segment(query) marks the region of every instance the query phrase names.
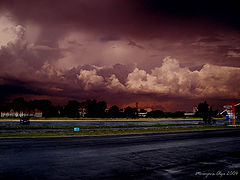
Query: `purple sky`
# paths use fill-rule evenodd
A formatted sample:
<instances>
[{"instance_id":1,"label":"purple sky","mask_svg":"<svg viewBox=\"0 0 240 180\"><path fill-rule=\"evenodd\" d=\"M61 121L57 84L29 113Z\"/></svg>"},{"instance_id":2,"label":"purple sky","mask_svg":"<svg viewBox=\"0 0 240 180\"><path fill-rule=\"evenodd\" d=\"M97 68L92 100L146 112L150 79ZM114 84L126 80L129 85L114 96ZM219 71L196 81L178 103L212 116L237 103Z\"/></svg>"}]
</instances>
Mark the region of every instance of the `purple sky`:
<instances>
[{"instance_id":1,"label":"purple sky","mask_svg":"<svg viewBox=\"0 0 240 180\"><path fill-rule=\"evenodd\" d=\"M110 106L115 104L121 106L133 105L138 101L141 108L150 107L167 111L173 111L180 110L191 111L193 106L202 101L206 100L216 108L220 109L222 105L231 102L239 102L240 90L240 16L236 1L182 0L183 1L171 0L166 2L154 0L66 0L43 0L39 1L27 0L0 0L0 7L0 101L7 101L12 98L22 96L29 100L34 98L41 99L49 99L56 103L64 103L68 100L75 99L81 101L88 99L106 100Z\"/></svg>"}]
</instances>

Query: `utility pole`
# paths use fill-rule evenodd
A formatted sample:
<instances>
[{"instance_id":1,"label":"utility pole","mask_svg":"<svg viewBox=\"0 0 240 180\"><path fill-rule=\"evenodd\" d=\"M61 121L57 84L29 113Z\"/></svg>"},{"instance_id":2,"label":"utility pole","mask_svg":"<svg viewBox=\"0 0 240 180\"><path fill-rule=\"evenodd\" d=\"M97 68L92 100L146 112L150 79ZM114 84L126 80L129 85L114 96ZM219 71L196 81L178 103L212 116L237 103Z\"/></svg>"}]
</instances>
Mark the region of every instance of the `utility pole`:
<instances>
[{"instance_id":1,"label":"utility pole","mask_svg":"<svg viewBox=\"0 0 240 180\"><path fill-rule=\"evenodd\" d=\"M232 125L236 126L235 125L235 108L236 104L234 103L232 103L232 115L233 113Z\"/></svg>"}]
</instances>

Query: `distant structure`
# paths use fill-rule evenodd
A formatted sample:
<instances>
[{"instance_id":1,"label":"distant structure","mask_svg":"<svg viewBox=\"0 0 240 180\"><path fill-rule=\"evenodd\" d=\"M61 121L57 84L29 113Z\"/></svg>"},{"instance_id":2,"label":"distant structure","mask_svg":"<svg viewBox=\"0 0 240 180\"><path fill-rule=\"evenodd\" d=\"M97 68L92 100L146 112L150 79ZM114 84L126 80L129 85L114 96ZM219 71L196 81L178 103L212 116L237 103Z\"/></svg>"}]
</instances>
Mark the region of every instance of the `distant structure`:
<instances>
[{"instance_id":1,"label":"distant structure","mask_svg":"<svg viewBox=\"0 0 240 180\"><path fill-rule=\"evenodd\" d=\"M147 117L147 113L152 111L152 109L148 107L149 108L141 108L140 109L139 104L137 101L136 103L137 115L138 117L143 118Z\"/></svg>"},{"instance_id":2,"label":"distant structure","mask_svg":"<svg viewBox=\"0 0 240 180\"><path fill-rule=\"evenodd\" d=\"M195 113L193 112L187 112L183 114L185 115L183 116L190 117L195 115Z\"/></svg>"},{"instance_id":3,"label":"distant structure","mask_svg":"<svg viewBox=\"0 0 240 180\"><path fill-rule=\"evenodd\" d=\"M86 111L88 110L85 108L79 108L79 116L81 117L85 117L87 113Z\"/></svg>"},{"instance_id":4,"label":"distant structure","mask_svg":"<svg viewBox=\"0 0 240 180\"><path fill-rule=\"evenodd\" d=\"M138 102L136 102L136 108L138 112Z\"/></svg>"},{"instance_id":5,"label":"distant structure","mask_svg":"<svg viewBox=\"0 0 240 180\"><path fill-rule=\"evenodd\" d=\"M1 112L1 118L7 117L5 118L12 117L42 117L42 111L41 111L37 109L36 109L33 111L21 111L17 112L19 111L15 111L12 109L8 112Z\"/></svg>"},{"instance_id":6,"label":"distant structure","mask_svg":"<svg viewBox=\"0 0 240 180\"><path fill-rule=\"evenodd\" d=\"M145 118L147 116L147 112L138 112L138 117L142 117Z\"/></svg>"},{"instance_id":7,"label":"distant structure","mask_svg":"<svg viewBox=\"0 0 240 180\"><path fill-rule=\"evenodd\" d=\"M223 106L224 108L224 112L223 110L220 114L222 115L225 114L227 120L228 118L229 122L230 124L230 119L232 119L232 125L235 125L236 123L236 117L237 119L236 112L236 107L240 106L240 103L232 103L230 104L225 105Z\"/></svg>"}]
</instances>

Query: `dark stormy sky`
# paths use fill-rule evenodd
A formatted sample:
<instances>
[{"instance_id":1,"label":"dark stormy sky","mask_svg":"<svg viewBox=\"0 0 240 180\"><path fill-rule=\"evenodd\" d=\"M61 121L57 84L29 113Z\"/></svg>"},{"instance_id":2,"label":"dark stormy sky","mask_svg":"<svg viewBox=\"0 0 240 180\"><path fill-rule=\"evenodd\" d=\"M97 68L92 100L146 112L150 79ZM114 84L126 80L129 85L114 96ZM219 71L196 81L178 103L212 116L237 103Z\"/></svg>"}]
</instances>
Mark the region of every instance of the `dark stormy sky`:
<instances>
[{"instance_id":1,"label":"dark stormy sky","mask_svg":"<svg viewBox=\"0 0 240 180\"><path fill-rule=\"evenodd\" d=\"M0 101L5 101L21 96L27 99L49 99L56 103L64 103L68 100L75 99L80 101L88 99L106 100L110 106L115 104L120 106L133 105L138 101L141 108L148 107L170 111L182 110L191 111L193 106L205 99L216 108L220 109L223 104L240 101L240 15L238 1L194 0L170 0L166 1L156 0L43 0L0 0Z\"/></svg>"}]
</instances>

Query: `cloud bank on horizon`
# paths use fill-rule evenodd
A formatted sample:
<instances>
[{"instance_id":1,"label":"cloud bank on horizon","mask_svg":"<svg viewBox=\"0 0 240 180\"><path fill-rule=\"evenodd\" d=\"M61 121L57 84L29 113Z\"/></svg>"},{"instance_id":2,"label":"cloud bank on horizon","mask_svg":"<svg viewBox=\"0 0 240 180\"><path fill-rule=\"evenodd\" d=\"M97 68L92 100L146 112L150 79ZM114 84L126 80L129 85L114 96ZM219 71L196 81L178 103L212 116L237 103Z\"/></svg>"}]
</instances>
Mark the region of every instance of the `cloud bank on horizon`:
<instances>
[{"instance_id":1,"label":"cloud bank on horizon","mask_svg":"<svg viewBox=\"0 0 240 180\"><path fill-rule=\"evenodd\" d=\"M239 86L240 78L240 35L237 12L234 5L235 1L221 3L217 1L213 4L206 1L198 1L199 8L195 7L190 1L183 1L180 5L178 1L173 1L173 4L150 0L131 1L119 0L112 1L108 0L100 1L72 0L67 3L63 1L32 1L26 0L20 1L0 1L0 75L1 101L7 100L13 97L22 96L29 98L49 98L57 102L65 101L69 99L83 100L93 98L105 100L111 104L126 105L133 104L137 101L142 103L142 107L149 106L171 111L176 110L190 110L194 104L206 99L217 105L239 100L240 92ZM223 11L229 14L223 16Z\"/></svg>"}]
</instances>

